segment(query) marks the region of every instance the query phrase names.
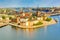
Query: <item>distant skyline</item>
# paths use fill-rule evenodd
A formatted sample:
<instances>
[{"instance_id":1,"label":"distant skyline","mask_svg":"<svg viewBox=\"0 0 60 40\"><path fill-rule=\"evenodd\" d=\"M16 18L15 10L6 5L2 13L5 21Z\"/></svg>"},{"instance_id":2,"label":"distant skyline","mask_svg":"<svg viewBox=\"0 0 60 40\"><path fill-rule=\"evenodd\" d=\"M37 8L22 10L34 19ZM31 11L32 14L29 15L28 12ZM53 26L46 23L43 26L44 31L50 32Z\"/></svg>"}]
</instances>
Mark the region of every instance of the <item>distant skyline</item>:
<instances>
[{"instance_id":1,"label":"distant skyline","mask_svg":"<svg viewBox=\"0 0 60 40\"><path fill-rule=\"evenodd\" d=\"M0 0L0 8L11 7L60 7L60 0Z\"/></svg>"}]
</instances>

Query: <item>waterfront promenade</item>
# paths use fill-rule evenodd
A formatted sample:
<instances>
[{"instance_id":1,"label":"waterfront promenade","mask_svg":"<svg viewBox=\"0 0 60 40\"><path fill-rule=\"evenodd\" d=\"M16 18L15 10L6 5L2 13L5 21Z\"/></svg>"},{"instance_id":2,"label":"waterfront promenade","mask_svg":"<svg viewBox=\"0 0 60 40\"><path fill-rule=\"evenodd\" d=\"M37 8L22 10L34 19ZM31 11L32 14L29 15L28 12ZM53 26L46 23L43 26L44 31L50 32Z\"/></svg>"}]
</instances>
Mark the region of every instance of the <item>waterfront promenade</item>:
<instances>
[{"instance_id":1,"label":"waterfront promenade","mask_svg":"<svg viewBox=\"0 0 60 40\"><path fill-rule=\"evenodd\" d=\"M42 25L32 26L22 26L15 23L16 24L10 23L9 24L9 25L21 28L25 29L26 28L30 29L31 28L38 28L50 25L58 23L53 19L49 22L45 21L41 21L44 23Z\"/></svg>"},{"instance_id":2,"label":"waterfront promenade","mask_svg":"<svg viewBox=\"0 0 60 40\"><path fill-rule=\"evenodd\" d=\"M56 21L52 19L50 22L45 21L41 21L44 23L42 25L32 26L22 26L15 23L0 23L0 27L7 25L9 25L21 28L37 28L46 26L54 24L56 24ZM52 22L53 22L53 23L52 24Z\"/></svg>"},{"instance_id":3,"label":"waterfront promenade","mask_svg":"<svg viewBox=\"0 0 60 40\"><path fill-rule=\"evenodd\" d=\"M3 27L8 25L8 23L0 23L0 27Z\"/></svg>"}]
</instances>

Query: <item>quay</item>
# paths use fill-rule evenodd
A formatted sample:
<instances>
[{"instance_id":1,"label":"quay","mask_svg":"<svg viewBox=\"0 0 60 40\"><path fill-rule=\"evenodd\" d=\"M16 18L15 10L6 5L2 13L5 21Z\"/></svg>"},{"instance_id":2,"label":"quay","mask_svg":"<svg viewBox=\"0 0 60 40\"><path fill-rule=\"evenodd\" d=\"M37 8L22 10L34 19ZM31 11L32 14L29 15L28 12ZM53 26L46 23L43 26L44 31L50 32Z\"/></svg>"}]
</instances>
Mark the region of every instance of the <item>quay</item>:
<instances>
[{"instance_id":1,"label":"quay","mask_svg":"<svg viewBox=\"0 0 60 40\"><path fill-rule=\"evenodd\" d=\"M36 28L38 28L50 25L58 23L57 22L57 21L52 19L50 22L43 21L43 24L42 25L32 26L22 26L15 23L0 23L0 27L5 27L3 26L10 25L16 27L18 27L24 29ZM53 23L52 24L52 22L53 22Z\"/></svg>"},{"instance_id":2,"label":"quay","mask_svg":"<svg viewBox=\"0 0 60 40\"><path fill-rule=\"evenodd\" d=\"M8 23L0 23L0 28L8 25Z\"/></svg>"},{"instance_id":3,"label":"quay","mask_svg":"<svg viewBox=\"0 0 60 40\"><path fill-rule=\"evenodd\" d=\"M43 24L42 25L32 26L22 26L17 24L9 23L9 25L17 27L24 29L36 28L38 28L50 25L58 23L55 21L57 20L53 20L53 19L49 22L43 21ZM52 24L52 22L53 22L53 23Z\"/></svg>"}]
</instances>

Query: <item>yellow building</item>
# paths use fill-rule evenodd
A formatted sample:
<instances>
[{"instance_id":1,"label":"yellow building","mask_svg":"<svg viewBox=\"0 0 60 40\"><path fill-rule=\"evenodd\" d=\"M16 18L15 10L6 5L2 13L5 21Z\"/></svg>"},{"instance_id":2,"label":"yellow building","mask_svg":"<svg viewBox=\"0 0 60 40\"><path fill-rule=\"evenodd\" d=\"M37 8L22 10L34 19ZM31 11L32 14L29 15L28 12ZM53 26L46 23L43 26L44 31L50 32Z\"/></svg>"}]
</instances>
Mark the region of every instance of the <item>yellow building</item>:
<instances>
[{"instance_id":1,"label":"yellow building","mask_svg":"<svg viewBox=\"0 0 60 40\"><path fill-rule=\"evenodd\" d=\"M41 14L41 12L39 10L37 13L37 16L40 16Z\"/></svg>"},{"instance_id":2,"label":"yellow building","mask_svg":"<svg viewBox=\"0 0 60 40\"><path fill-rule=\"evenodd\" d=\"M43 20L46 20L48 16L45 12L43 15Z\"/></svg>"},{"instance_id":3,"label":"yellow building","mask_svg":"<svg viewBox=\"0 0 60 40\"><path fill-rule=\"evenodd\" d=\"M26 27L32 27L33 26L33 22L29 21L26 22Z\"/></svg>"}]
</instances>

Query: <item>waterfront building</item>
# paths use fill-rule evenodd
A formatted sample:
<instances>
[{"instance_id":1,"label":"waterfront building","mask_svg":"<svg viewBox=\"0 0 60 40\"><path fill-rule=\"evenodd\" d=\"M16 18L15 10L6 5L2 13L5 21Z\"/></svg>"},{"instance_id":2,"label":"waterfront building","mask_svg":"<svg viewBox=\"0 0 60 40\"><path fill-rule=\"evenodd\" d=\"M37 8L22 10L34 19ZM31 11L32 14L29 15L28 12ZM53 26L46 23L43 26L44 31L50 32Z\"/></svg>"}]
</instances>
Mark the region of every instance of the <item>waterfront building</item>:
<instances>
[{"instance_id":1,"label":"waterfront building","mask_svg":"<svg viewBox=\"0 0 60 40\"><path fill-rule=\"evenodd\" d=\"M29 20L27 19L22 18L21 20L20 18L20 24L24 26L26 26L27 21Z\"/></svg>"},{"instance_id":2,"label":"waterfront building","mask_svg":"<svg viewBox=\"0 0 60 40\"><path fill-rule=\"evenodd\" d=\"M31 12L29 12L29 16L32 16L33 13Z\"/></svg>"},{"instance_id":3,"label":"waterfront building","mask_svg":"<svg viewBox=\"0 0 60 40\"><path fill-rule=\"evenodd\" d=\"M41 12L39 11L37 11L37 16L40 16L41 14Z\"/></svg>"},{"instance_id":4,"label":"waterfront building","mask_svg":"<svg viewBox=\"0 0 60 40\"><path fill-rule=\"evenodd\" d=\"M26 22L26 27L32 27L33 26L33 22L29 21Z\"/></svg>"},{"instance_id":5,"label":"waterfront building","mask_svg":"<svg viewBox=\"0 0 60 40\"><path fill-rule=\"evenodd\" d=\"M11 19L12 24L13 23L17 23L17 19Z\"/></svg>"},{"instance_id":6,"label":"waterfront building","mask_svg":"<svg viewBox=\"0 0 60 40\"><path fill-rule=\"evenodd\" d=\"M60 13L60 7L59 9L55 9L54 12L56 13Z\"/></svg>"},{"instance_id":7,"label":"waterfront building","mask_svg":"<svg viewBox=\"0 0 60 40\"><path fill-rule=\"evenodd\" d=\"M19 22L20 24L20 17L18 15L16 20L18 24Z\"/></svg>"},{"instance_id":8,"label":"waterfront building","mask_svg":"<svg viewBox=\"0 0 60 40\"><path fill-rule=\"evenodd\" d=\"M8 16L7 18L6 16L5 22L9 23L8 22L10 21Z\"/></svg>"},{"instance_id":9,"label":"waterfront building","mask_svg":"<svg viewBox=\"0 0 60 40\"><path fill-rule=\"evenodd\" d=\"M20 16L20 18L17 18L18 22L20 22L20 25L25 25L28 20L29 19L25 17L27 16Z\"/></svg>"},{"instance_id":10,"label":"waterfront building","mask_svg":"<svg viewBox=\"0 0 60 40\"><path fill-rule=\"evenodd\" d=\"M2 22L2 17L0 17L0 22Z\"/></svg>"},{"instance_id":11,"label":"waterfront building","mask_svg":"<svg viewBox=\"0 0 60 40\"><path fill-rule=\"evenodd\" d=\"M37 20L41 20L41 17L37 17Z\"/></svg>"},{"instance_id":12,"label":"waterfront building","mask_svg":"<svg viewBox=\"0 0 60 40\"><path fill-rule=\"evenodd\" d=\"M45 13L44 13L42 17L43 17L43 20L46 20L48 15Z\"/></svg>"},{"instance_id":13,"label":"waterfront building","mask_svg":"<svg viewBox=\"0 0 60 40\"><path fill-rule=\"evenodd\" d=\"M7 11L6 8L5 10L4 8L4 15Z\"/></svg>"},{"instance_id":14,"label":"waterfront building","mask_svg":"<svg viewBox=\"0 0 60 40\"><path fill-rule=\"evenodd\" d=\"M18 12L21 14L24 12L22 11Z\"/></svg>"}]
</instances>

